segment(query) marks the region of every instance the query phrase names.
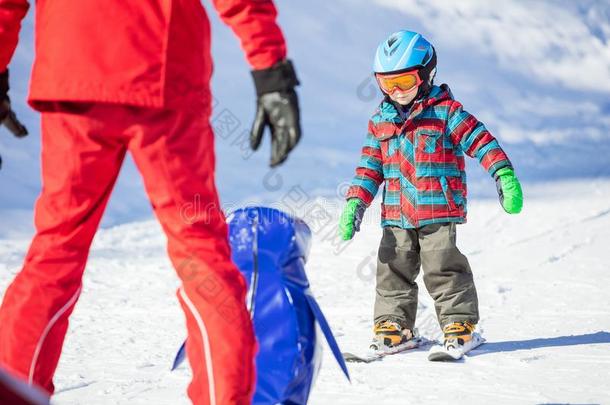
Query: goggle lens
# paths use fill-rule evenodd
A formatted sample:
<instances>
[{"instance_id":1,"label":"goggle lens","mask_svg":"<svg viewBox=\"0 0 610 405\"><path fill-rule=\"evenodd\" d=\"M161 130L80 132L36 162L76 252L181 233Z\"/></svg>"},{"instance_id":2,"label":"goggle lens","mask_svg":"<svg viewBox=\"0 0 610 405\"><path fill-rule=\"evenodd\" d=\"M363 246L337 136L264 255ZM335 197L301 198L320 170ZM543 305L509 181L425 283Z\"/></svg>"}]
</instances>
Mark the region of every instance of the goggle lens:
<instances>
[{"instance_id":1,"label":"goggle lens","mask_svg":"<svg viewBox=\"0 0 610 405\"><path fill-rule=\"evenodd\" d=\"M376 74L377 80L381 89L387 93L390 93L396 88L403 91L408 91L421 84L422 80L421 82L416 70L411 72L407 72L395 75L386 75Z\"/></svg>"}]
</instances>

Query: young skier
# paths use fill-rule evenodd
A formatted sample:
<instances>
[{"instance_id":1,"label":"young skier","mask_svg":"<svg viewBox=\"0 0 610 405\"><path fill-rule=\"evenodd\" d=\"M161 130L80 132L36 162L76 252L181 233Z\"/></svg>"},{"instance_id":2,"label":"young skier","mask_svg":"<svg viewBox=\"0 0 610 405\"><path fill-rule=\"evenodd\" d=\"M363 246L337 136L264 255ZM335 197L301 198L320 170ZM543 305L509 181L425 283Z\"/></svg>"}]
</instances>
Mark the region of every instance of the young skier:
<instances>
[{"instance_id":1,"label":"young skier","mask_svg":"<svg viewBox=\"0 0 610 405\"><path fill-rule=\"evenodd\" d=\"M479 319L477 295L468 259L456 247L456 224L466 222L466 179L464 155L476 158L496 182L501 204L508 214L520 213L522 206L522 191L507 155L481 122L463 109L446 84L434 86L437 58L433 46L419 34L411 31L401 31L393 34L377 48L374 63L374 73L384 98L369 122L361 159L346 197L347 203L340 220L340 235L345 240L350 240L359 229L365 209L369 206L383 182L382 222L383 234L378 253L373 349L394 350L412 339L417 307L418 287L415 280L422 265L424 273L424 284L435 302L436 313L444 334L444 347L464 348L472 339L472 334Z\"/></svg>"}]
</instances>

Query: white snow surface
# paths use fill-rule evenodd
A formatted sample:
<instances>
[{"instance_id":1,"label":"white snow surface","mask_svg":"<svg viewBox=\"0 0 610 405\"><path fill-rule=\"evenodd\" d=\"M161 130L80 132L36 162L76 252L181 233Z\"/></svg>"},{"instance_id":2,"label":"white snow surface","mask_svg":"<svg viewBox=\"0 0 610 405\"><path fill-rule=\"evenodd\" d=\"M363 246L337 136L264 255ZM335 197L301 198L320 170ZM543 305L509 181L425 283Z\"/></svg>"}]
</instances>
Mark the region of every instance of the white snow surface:
<instances>
[{"instance_id":1,"label":"white snow surface","mask_svg":"<svg viewBox=\"0 0 610 405\"><path fill-rule=\"evenodd\" d=\"M610 282L610 250L610 180L561 181L550 185L524 185L525 207L521 215L505 215L496 200L472 198L469 207L469 223L458 227L458 246L471 262L479 295L481 318L479 329L488 342L468 355L464 361L452 364L427 362L425 349L394 355L372 364L348 364L353 382L347 383L326 346L323 365L311 397L310 404L445 403L507 404L526 403L610 403L610 302L607 291ZM56 378L57 392L53 404L188 404L185 392L190 372L186 365L173 373L169 371L173 357L185 334L183 317L174 294L179 283L165 255L165 238L156 222L148 221L115 226L101 231L96 236L84 280L84 291L71 318L71 323ZM362 230L350 244L334 245L325 239L326 231L316 231L307 271L314 292L331 325L343 351L364 351L371 337L375 255L381 234L377 207L367 211ZM28 240L0 240L0 295L21 266ZM420 305L417 324L421 334L433 339L439 338L432 302L420 280ZM316 200L336 216L336 202Z\"/></svg>"}]
</instances>

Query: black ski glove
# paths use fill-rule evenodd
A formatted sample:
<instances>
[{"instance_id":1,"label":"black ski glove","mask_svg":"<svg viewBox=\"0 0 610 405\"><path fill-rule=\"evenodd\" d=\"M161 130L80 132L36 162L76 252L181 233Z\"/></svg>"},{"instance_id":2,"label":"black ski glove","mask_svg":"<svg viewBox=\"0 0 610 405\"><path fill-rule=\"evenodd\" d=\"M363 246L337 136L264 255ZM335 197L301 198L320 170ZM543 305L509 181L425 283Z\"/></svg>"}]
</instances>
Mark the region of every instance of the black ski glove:
<instances>
[{"instance_id":1,"label":"black ski glove","mask_svg":"<svg viewBox=\"0 0 610 405\"><path fill-rule=\"evenodd\" d=\"M289 153L297 144L301 138L300 113L297 94L293 88L299 84L292 63L287 60L278 63L271 68L252 71L254 81L257 93L257 110L251 132L250 141L252 150L257 150L260 146L265 128L270 127L272 147L270 166L274 167L279 165L287 159Z\"/></svg>"},{"instance_id":2,"label":"black ski glove","mask_svg":"<svg viewBox=\"0 0 610 405\"><path fill-rule=\"evenodd\" d=\"M20 123L11 107L10 100L8 96L9 85L8 84L8 69L0 74L0 126L3 125L16 137L22 137L27 136L28 132L24 125ZM2 160L0 156L0 170L2 166Z\"/></svg>"}]
</instances>

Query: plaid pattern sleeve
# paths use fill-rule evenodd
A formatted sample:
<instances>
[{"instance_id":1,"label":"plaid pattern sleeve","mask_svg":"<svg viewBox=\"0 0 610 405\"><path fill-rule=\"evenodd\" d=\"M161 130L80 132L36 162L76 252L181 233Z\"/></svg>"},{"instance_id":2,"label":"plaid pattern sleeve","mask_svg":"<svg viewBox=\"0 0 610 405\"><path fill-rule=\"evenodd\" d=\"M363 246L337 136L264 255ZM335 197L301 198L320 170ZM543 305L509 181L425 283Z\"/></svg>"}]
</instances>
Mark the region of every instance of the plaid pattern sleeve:
<instances>
[{"instance_id":1,"label":"plaid pattern sleeve","mask_svg":"<svg viewBox=\"0 0 610 405\"><path fill-rule=\"evenodd\" d=\"M503 167L511 167L510 161L498 142L482 123L469 113L463 110L461 103L455 101L450 104L447 129L455 145L459 144L462 150L470 157L477 158L480 163L487 172L492 175L499 169Z\"/></svg>"},{"instance_id":2,"label":"plaid pattern sleeve","mask_svg":"<svg viewBox=\"0 0 610 405\"><path fill-rule=\"evenodd\" d=\"M362 151L361 158L354 177L346 195L346 199L354 198L358 198L364 202L366 206L369 206L377 193L379 187L383 180L383 167L381 149L379 140L374 136L373 132L374 128L372 122L369 122L369 127L365 142Z\"/></svg>"}]
</instances>

